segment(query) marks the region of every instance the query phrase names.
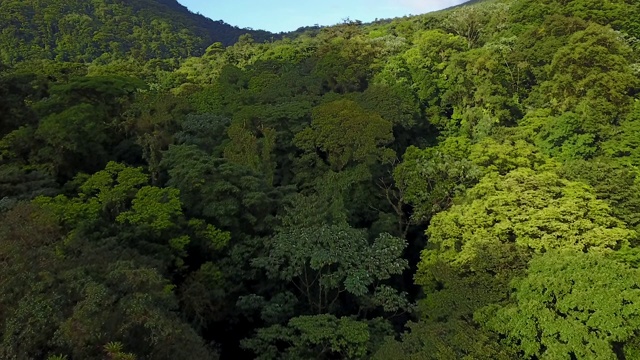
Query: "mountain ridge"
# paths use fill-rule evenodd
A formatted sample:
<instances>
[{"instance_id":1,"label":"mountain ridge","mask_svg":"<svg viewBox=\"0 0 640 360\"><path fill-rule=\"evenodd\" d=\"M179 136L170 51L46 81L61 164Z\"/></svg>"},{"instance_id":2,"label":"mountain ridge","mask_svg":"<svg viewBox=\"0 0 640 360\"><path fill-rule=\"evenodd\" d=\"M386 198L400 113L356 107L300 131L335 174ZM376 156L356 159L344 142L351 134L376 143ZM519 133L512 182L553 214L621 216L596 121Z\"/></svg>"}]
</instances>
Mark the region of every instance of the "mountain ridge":
<instances>
[{"instance_id":1,"label":"mountain ridge","mask_svg":"<svg viewBox=\"0 0 640 360\"><path fill-rule=\"evenodd\" d=\"M270 40L278 35L262 30L242 29L228 24L221 20L217 21L192 12L175 0L139 0L133 1L111 0L99 0L88 2L77 0L66 1L54 0L44 2L37 0L15 1L8 0L0 3L0 28L4 29L0 35L0 61L9 64L35 59L48 59L60 61L89 62L99 58L119 58L132 57L142 59L200 56L211 43L220 42L224 45L232 45L241 35L249 33L256 41Z\"/></svg>"}]
</instances>

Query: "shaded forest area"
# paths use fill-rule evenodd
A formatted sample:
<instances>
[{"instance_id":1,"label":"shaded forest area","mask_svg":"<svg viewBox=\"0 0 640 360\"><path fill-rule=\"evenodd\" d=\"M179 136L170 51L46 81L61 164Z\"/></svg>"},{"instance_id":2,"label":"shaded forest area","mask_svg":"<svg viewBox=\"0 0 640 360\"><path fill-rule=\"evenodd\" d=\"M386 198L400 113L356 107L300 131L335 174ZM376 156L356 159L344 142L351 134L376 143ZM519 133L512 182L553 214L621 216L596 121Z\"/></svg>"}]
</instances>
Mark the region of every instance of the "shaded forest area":
<instances>
[{"instance_id":1,"label":"shaded forest area","mask_svg":"<svg viewBox=\"0 0 640 360\"><path fill-rule=\"evenodd\" d=\"M634 0L489 0L434 13L369 24L353 21L264 43L257 33L213 39L206 21L196 22L171 1L34 1L0 3L0 358L7 359L460 359L640 359L640 5Z\"/></svg>"}]
</instances>

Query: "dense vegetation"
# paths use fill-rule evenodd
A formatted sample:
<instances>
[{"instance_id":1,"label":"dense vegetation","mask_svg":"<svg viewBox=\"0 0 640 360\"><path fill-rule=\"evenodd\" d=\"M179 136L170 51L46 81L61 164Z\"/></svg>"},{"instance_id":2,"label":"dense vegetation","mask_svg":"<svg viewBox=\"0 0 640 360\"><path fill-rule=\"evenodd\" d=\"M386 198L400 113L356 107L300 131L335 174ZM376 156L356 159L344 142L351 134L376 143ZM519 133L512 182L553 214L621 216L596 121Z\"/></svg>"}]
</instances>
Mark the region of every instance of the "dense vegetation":
<instances>
[{"instance_id":1,"label":"dense vegetation","mask_svg":"<svg viewBox=\"0 0 640 360\"><path fill-rule=\"evenodd\" d=\"M275 35L265 31L257 31L237 28L221 21L213 21L203 16L191 13L175 0L95 0L91 1L77 0L3 0L0 4L0 62L11 64L25 60L48 59L59 61L90 62L95 60L103 63L119 59L148 60L158 58L196 56L203 54L206 47L215 42L231 45L242 35L248 33L258 40L271 40Z\"/></svg>"},{"instance_id":2,"label":"dense vegetation","mask_svg":"<svg viewBox=\"0 0 640 360\"><path fill-rule=\"evenodd\" d=\"M352 21L291 39L262 43L246 35L228 47L216 42L201 56L191 57L182 43L179 21L162 30L170 47L155 49L144 31L107 39L95 36L111 25L93 19L97 32L88 37L64 35L64 27L50 28L42 11L22 20L6 14L7 6L77 6L118 8L118 2L2 2L0 15L18 22L2 31L0 94L0 359L366 359L640 359L640 4L631 0L492 0L441 12L366 25ZM119 56L106 50L115 41ZM149 19L160 14L151 12L137 19Z\"/></svg>"}]
</instances>

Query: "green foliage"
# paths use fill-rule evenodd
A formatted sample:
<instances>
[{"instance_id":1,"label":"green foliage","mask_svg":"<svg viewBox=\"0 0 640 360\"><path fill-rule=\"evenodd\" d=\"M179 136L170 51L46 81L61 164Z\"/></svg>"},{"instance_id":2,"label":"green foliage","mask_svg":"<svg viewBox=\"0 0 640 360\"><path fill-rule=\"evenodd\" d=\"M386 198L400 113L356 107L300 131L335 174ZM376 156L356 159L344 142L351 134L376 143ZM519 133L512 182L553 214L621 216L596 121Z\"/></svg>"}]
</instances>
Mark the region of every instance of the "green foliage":
<instances>
[{"instance_id":1,"label":"green foliage","mask_svg":"<svg viewBox=\"0 0 640 360\"><path fill-rule=\"evenodd\" d=\"M383 306L387 312L400 311L407 307L402 295L376 285L381 281L388 280L391 276L401 274L408 264L399 257L406 245L404 241L386 234L381 235L370 245L364 231L334 225L317 227L284 229L266 243L267 251L266 256L260 256L252 261L253 265L264 269L269 278L291 284L297 291L299 298L311 313L320 314L327 312L339 312L338 304L341 294L345 293L362 299L369 297L368 301L363 302L363 306L370 302L370 307Z\"/></svg>"},{"instance_id":2,"label":"green foliage","mask_svg":"<svg viewBox=\"0 0 640 360\"><path fill-rule=\"evenodd\" d=\"M421 266L426 267L431 263L440 260L456 265L463 265L477 257L475 251L492 244L513 244L533 252L539 253L561 248L572 248L580 251L614 249L626 244L635 238L635 232L625 229L622 222L611 216L610 207L604 202L597 199L592 189L581 183L567 181L550 172L537 173L528 169L517 169L504 176L489 174L468 192L461 204L453 206L449 211L438 214L432 220L428 233L433 248L424 252Z\"/></svg>"},{"instance_id":3,"label":"green foliage","mask_svg":"<svg viewBox=\"0 0 640 360\"><path fill-rule=\"evenodd\" d=\"M496 15L495 13L501 12L505 13L508 8L504 4L496 3L491 3L487 4L466 6L455 9L450 12L444 22L444 27L456 35L465 39L469 48L475 47L480 41L482 36L487 36L492 29L489 28L490 25L497 25L491 23L491 15L499 19L501 14Z\"/></svg>"},{"instance_id":4,"label":"green foliage","mask_svg":"<svg viewBox=\"0 0 640 360\"><path fill-rule=\"evenodd\" d=\"M500 308L488 309L482 312L479 318L486 316L483 312L496 311L495 315L488 319L488 327L504 334L521 349L523 358L555 359L583 358L604 359L616 359L614 343L623 343L634 337L640 326L638 310L633 304L640 301L637 281L638 271L601 254L566 251L553 251L531 260L526 276L513 282L514 291L513 303Z\"/></svg>"},{"instance_id":5,"label":"green foliage","mask_svg":"<svg viewBox=\"0 0 640 360\"><path fill-rule=\"evenodd\" d=\"M344 213L340 212L339 203L327 204L322 197L316 196L296 197L281 220L283 225L272 238L265 240L265 250L252 261L252 265L265 271L266 275L282 291L270 296L253 295L241 298L238 305L247 310L258 310L262 319L273 326L260 329L253 338L243 341L243 346L252 350L262 358L280 358L317 356L323 358L338 355L348 358L361 358L378 345L370 342L370 332L378 332L371 324L367 325L366 316L402 314L412 309L405 294L392 287L393 279L407 268L407 262L400 257L406 246L406 241L387 234L380 234L375 240L370 241L365 230L351 228L346 223ZM296 339L289 348L279 355L275 351L278 342L289 338ZM387 322L379 319L381 329L387 329ZM353 314L353 318L339 317ZM309 315L296 318L297 314Z\"/></svg>"},{"instance_id":6,"label":"green foliage","mask_svg":"<svg viewBox=\"0 0 640 360\"><path fill-rule=\"evenodd\" d=\"M123 347L122 343L116 342L109 342L104 346L104 350L107 355L112 359L117 360L134 360L136 359L135 355L126 353L123 352Z\"/></svg>"},{"instance_id":7,"label":"green foliage","mask_svg":"<svg viewBox=\"0 0 640 360\"><path fill-rule=\"evenodd\" d=\"M640 123L640 103L636 101L632 110L627 118L620 125L610 139L602 144L603 153L607 156L615 158L621 158L621 160L635 166L640 165L640 153L638 153L638 139L635 135L639 131L638 126Z\"/></svg>"},{"instance_id":8,"label":"green foliage","mask_svg":"<svg viewBox=\"0 0 640 360\"><path fill-rule=\"evenodd\" d=\"M251 233L262 232L270 221L274 195L265 180L249 168L209 156L195 146L183 145L170 146L168 151L164 154L163 165L168 168L169 178L168 185L180 189L180 197L188 213L194 216L209 219L222 228L234 231ZM249 224L250 228L245 227Z\"/></svg>"},{"instance_id":9,"label":"green foliage","mask_svg":"<svg viewBox=\"0 0 640 360\"><path fill-rule=\"evenodd\" d=\"M256 31L234 27L221 21L213 21L202 16L191 13L176 1L159 1L141 0L129 4L107 1L98 1L89 3L53 1L43 3L36 1L17 2L13 1L4 2L0 8L0 23L5 30L0 38L3 50L0 54L0 61L7 63L35 59L54 59L58 61L90 62L96 59L116 59L130 56L141 59L196 56L201 55L209 44L219 41L227 45L234 44L242 34L249 33L263 40L270 39L273 35L265 31Z\"/></svg>"},{"instance_id":10,"label":"green foliage","mask_svg":"<svg viewBox=\"0 0 640 360\"><path fill-rule=\"evenodd\" d=\"M179 198L179 190L170 188L164 189L149 186L145 186L138 191L132 202L131 210L120 213L115 220L121 223L127 222L133 225L143 225L158 233L168 230L175 226L176 218L182 214L181 204Z\"/></svg>"},{"instance_id":11,"label":"green foliage","mask_svg":"<svg viewBox=\"0 0 640 360\"><path fill-rule=\"evenodd\" d=\"M570 37L568 44L557 51L549 68L550 80L542 84L539 89L546 102L550 102L551 107L558 112L573 111L579 116L581 129L588 133L602 132L610 124L616 124L629 107L630 103L629 93L638 86L638 79L634 74L630 66L631 50L617 34L610 29L593 24L589 26L583 31L578 31Z\"/></svg>"},{"instance_id":12,"label":"green foliage","mask_svg":"<svg viewBox=\"0 0 640 360\"><path fill-rule=\"evenodd\" d=\"M556 117L551 116L547 110L544 110L539 113L532 113L527 116L522 123L526 130L534 135L533 142L548 155L563 160L575 160L592 158L598 152L597 137L594 133L589 133L582 126L582 118L577 114L568 112Z\"/></svg>"},{"instance_id":13,"label":"green foliage","mask_svg":"<svg viewBox=\"0 0 640 360\"><path fill-rule=\"evenodd\" d=\"M7 74L2 71L0 75L0 104L0 132L1 137L23 125L33 125L35 117L31 109L27 106L26 102L34 91L28 86L32 81L32 76L28 75L17 75Z\"/></svg>"},{"instance_id":14,"label":"green foliage","mask_svg":"<svg viewBox=\"0 0 640 360\"><path fill-rule=\"evenodd\" d=\"M591 161L576 161L565 164L561 170L564 176L572 180L576 180L581 181L592 186L598 198L607 201L610 206L612 214L625 222L628 227L636 230L640 222L638 209L639 203L638 192L640 184L636 168L629 166L622 162L613 160L608 158L597 158Z\"/></svg>"},{"instance_id":15,"label":"green foliage","mask_svg":"<svg viewBox=\"0 0 640 360\"><path fill-rule=\"evenodd\" d=\"M541 153L539 149L527 142L522 140L506 140L499 142L491 138L486 138L470 147L469 158L473 163L481 168L486 172L495 172L504 175L518 168L528 168L538 170L549 168L553 168L553 163Z\"/></svg>"},{"instance_id":16,"label":"green foliage","mask_svg":"<svg viewBox=\"0 0 640 360\"><path fill-rule=\"evenodd\" d=\"M393 360L398 358L398 354L402 354L402 359L417 360L431 359L436 360L444 359L449 360L463 359L467 360L492 360L496 359L505 360L517 358L517 352L499 343L498 337L488 331L469 324L464 320L452 320L445 323L441 322L428 322L423 320L417 323L408 323L409 330L404 333L400 341L390 337L386 338L372 358L376 360Z\"/></svg>"},{"instance_id":17,"label":"green foliage","mask_svg":"<svg viewBox=\"0 0 640 360\"><path fill-rule=\"evenodd\" d=\"M369 164L379 161L383 162L391 160L395 155L393 151L383 146L393 141L392 124L376 114L362 109L357 103L347 100L340 100L322 105L313 110L313 120L311 126L295 136L295 144L300 148L311 153L320 152L326 156L331 168L335 171L340 171L353 162Z\"/></svg>"},{"instance_id":18,"label":"green foliage","mask_svg":"<svg viewBox=\"0 0 640 360\"><path fill-rule=\"evenodd\" d=\"M225 148L225 157L232 162L245 166L254 170L258 169L260 160L258 152L258 146L256 137L250 132L237 124L234 124L228 128L228 135L230 139L230 143Z\"/></svg>"},{"instance_id":19,"label":"green foliage","mask_svg":"<svg viewBox=\"0 0 640 360\"><path fill-rule=\"evenodd\" d=\"M224 157L233 163L239 164L251 169L256 172L260 172L264 174L269 184L273 183L274 172L277 165L275 161L273 152L276 144L276 138L277 134L275 130L270 128L261 128L259 132L260 140L251 132L237 123L233 123L227 130L230 141L226 145L224 149Z\"/></svg>"},{"instance_id":20,"label":"green foliage","mask_svg":"<svg viewBox=\"0 0 640 360\"><path fill-rule=\"evenodd\" d=\"M465 50L465 41L461 37L452 35L440 30L431 30L415 34L414 46L406 51L397 62L389 62L381 74L393 77L395 81L408 82L416 91L418 97L423 104L429 121L436 126L445 126L446 119L445 110L441 100L441 95L449 87L447 78L443 73L454 55Z\"/></svg>"},{"instance_id":21,"label":"green foliage","mask_svg":"<svg viewBox=\"0 0 640 360\"><path fill-rule=\"evenodd\" d=\"M209 114L189 114L181 123L181 131L175 134L175 138L178 144L195 145L204 151L214 155L222 155L220 150L224 137L223 135L226 128L229 126L230 120L226 118Z\"/></svg>"},{"instance_id":22,"label":"green foliage","mask_svg":"<svg viewBox=\"0 0 640 360\"><path fill-rule=\"evenodd\" d=\"M475 49L453 56L447 68L443 71L444 77L448 80L446 89L442 94L442 105L453 108L453 112L447 122L439 125L446 131L461 134L476 139L481 139L493 133L498 125L508 126L514 124L521 113L520 94L520 88L523 75L518 65L509 61L508 55L511 51L512 41L508 38L502 38L493 43L488 44L481 48Z\"/></svg>"},{"instance_id":23,"label":"green foliage","mask_svg":"<svg viewBox=\"0 0 640 360\"><path fill-rule=\"evenodd\" d=\"M68 357L65 355L52 355L47 358L47 360L68 360Z\"/></svg>"},{"instance_id":24,"label":"green foliage","mask_svg":"<svg viewBox=\"0 0 640 360\"><path fill-rule=\"evenodd\" d=\"M402 195L402 200L414 206L413 216L415 221L425 221L434 214L449 207L454 197L463 192L469 186L474 184L480 175L480 170L469 158L471 144L468 139L460 137L450 137L436 147L421 150L415 147L408 148L403 158L403 162L394 169L394 179Z\"/></svg>"},{"instance_id":25,"label":"green foliage","mask_svg":"<svg viewBox=\"0 0 640 360\"><path fill-rule=\"evenodd\" d=\"M3 215L0 230L0 256L4 259L13 259L1 268L0 320L3 334L0 351L3 358L45 358L49 355L68 354L73 358L104 359L102 347L111 342L120 342L130 355L123 352L119 355L172 359L189 358L193 356L200 358L213 358L198 336L173 312L177 304L173 294L165 290L169 282L149 265L149 261L122 248L107 238L95 243L86 237L80 243L63 239L64 234L54 215L36 205L22 203ZM106 351L116 351L112 346Z\"/></svg>"},{"instance_id":26,"label":"green foliage","mask_svg":"<svg viewBox=\"0 0 640 360\"><path fill-rule=\"evenodd\" d=\"M302 28L279 41L265 32L239 29L192 14L174 0L6 1L0 7L0 359L207 359L255 356L262 359L516 359L639 358L640 342L636 308L639 259L638 141L640 72L640 3L627 0L480 0L439 12L365 24L348 20L335 26Z\"/></svg>"},{"instance_id":27,"label":"green foliage","mask_svg":"<svg viewBox=\"0 0 640 360\"><path fill-rule=\"evenodd\" d=\"M286 326L279 325L259 330L256 338L243 341L243 346L252 350L258 355L257 359L296 359L312 357L320 359L329 359L337 356L344 359L363 359L367 353L367 346L370 339L370 332L366 323L343 317L337 318L331 315L316 315L314 316L301 316L290 320ZM276 345L279 341L290 344L284 352L280 351Z\"/></svg>"},{"instance_id":28,"label":"green foliage","mask_svg":"<svg viewBox=\"0 0 640 360\"><path fill-rule=\"evenodd\" d=\"M13 164L0 165L0 200L4 199L7 204L19 200L30 200L40 195L51 196L57 194L57 185L54 178L41 169ZM4 209L0 204L0 212Z\"/></svg>"},{"instance_id":29,"label":"green foliage","mask_svg":"<svg viewBox=\"0 0 640 360\"><path fill-rule=\"evenodd\" d=\"M3 156L10 160L23 162L46 170L57 178L67 180L73 177L77 171L93 172L99 170L108 162L112 148L123 135L116 128L116 119L137 89L145 86L139 80L117 76L118 77L84 77L74 78L64 83L51 84L48 97L34 103L32 109L41 117L37 125L21 127L8 134L0 142Z\"/></svg>"},{"instance_id":30,"label":"green foliage","mask_svg":"<svg viewBox=\"0 0 640 360\"><path fill-rule=\"evenodd\" d=\"M43 197L35 198L36 202L53 212L63 224L73 228L84 222L91 222L98 221L101 217L114 219L126 210L126 206L137 194L141 187L149 181L148 175L144 174L140 168L130 168L114 162L110 162L105 169L87 178L79 176L78 180L82 182L79 188L78 197L70 198L64 195L59 195L53 198Z\"/></svg>"},{"instance_id":31,"label":"green foliage","mask_svg":"<svg viewBox=\"0 0 640 360\"><path fill-rule=\"evenodd\" d=\"M420 303L424 318L422 326L430 333L440 328L451 329L442 340L454 354L472 354L470 344L457 338L458 328L477 327L472 315L487 305L502 303L506 300L510 281L525 270L529 259L535 254L541 254L556 250L590 251L599 254L613 251L635 241L636 233L625 228L623 223L612 216L609 206L603 201L597 199L592 189L583 184L564 180L551 172L537 172L522 167L503 175L489 173L451 208L434 216L427 231L429 244L422 254L415 280L423 287L428 296ZM471 342L492 342L491 335L482 330L464 331L472 337ZM494 349L498 354L504 350Z\"/></svg>"},{"instance_id":32,"label":"green foliage","mask_svg":"<svg viewBox=\"0 0 640 360\"><path fill-rule=\"evenodd\" d=\"M317 36L323 43L318 49L318 53L314 64L313 75L320 79L323 90L341 93L360 91L364 90L373 70L376 52L380 50L380 44L365 38L357 22L346 22L331 29L325 29Z\"/></svg>"}]
</instances>

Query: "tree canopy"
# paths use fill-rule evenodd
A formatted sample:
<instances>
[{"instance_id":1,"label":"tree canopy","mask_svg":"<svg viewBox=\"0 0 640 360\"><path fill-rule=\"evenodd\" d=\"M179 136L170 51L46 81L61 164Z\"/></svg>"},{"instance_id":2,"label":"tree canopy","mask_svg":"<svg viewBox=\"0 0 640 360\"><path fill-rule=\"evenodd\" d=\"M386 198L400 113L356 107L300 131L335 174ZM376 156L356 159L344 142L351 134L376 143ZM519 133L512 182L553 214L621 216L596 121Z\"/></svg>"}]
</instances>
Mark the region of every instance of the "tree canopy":
<instances>
[{"instance_id":1,"label":"tree canopy","mask_svg":"<svg viewBox=\"0 0 640 360\"><path fill-rule=\"evenodd\" d=\"M301 28L287 35L241 29L191 13L174 0L1 1L0 8L0 359L81 359L428 359L502 360L519 359L640 359L639 269L640 262L640 2L627 0L476 0L438 12L366 23L348 19L334 26Z\"/></svg>"}]
</instances>

